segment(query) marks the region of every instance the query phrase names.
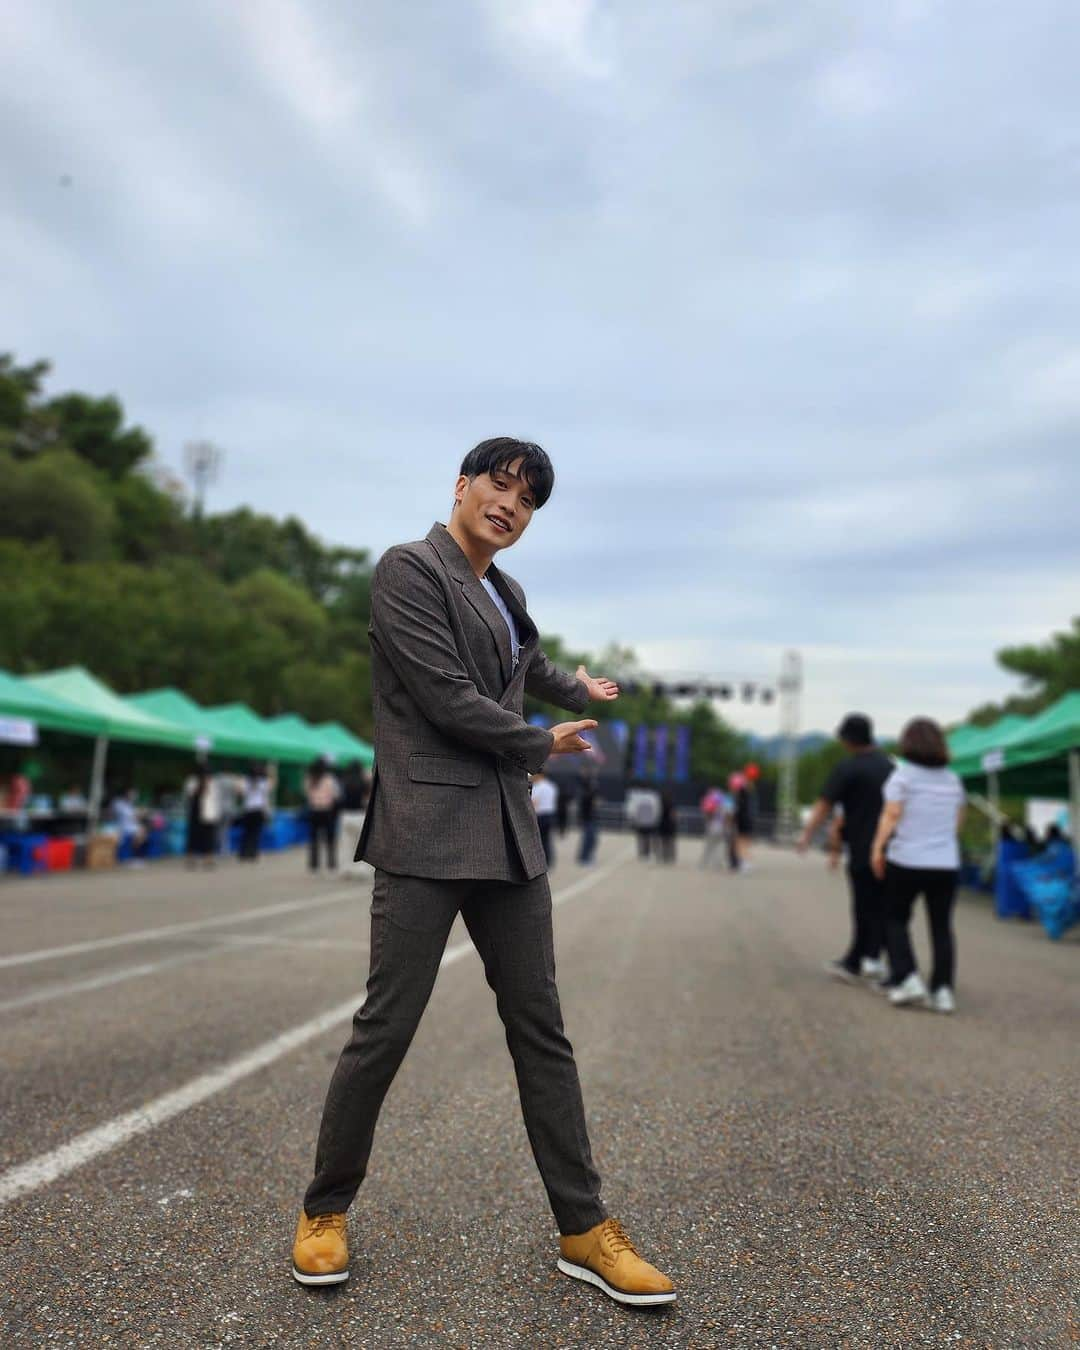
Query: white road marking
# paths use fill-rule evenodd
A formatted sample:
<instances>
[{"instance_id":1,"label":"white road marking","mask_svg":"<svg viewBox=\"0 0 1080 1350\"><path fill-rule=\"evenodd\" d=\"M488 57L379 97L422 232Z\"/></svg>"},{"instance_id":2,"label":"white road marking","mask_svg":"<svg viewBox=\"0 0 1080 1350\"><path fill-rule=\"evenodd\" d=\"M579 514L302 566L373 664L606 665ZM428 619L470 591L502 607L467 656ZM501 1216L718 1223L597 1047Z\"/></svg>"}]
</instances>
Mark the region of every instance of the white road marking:
<instances>
[{"instance_id":1,"label":"white road marking","mask_svg":"<svg viewBox=\"0 0 1080 1350\"><path fill-rule=\"evenodd\" d=\"M211 947L150 962L115 968L93 976L43 986L0 1002L0 1014L110 987L132 980L230 953L240 948L267 946L325 950L349 950L359 953L368 952L368 944L338 939L308 939L271 935L249 935L225 934L215 938Z\"/></svg>"},{"instance_id":2,"label":"white road marking","mask_svg":"<svg viewBox=\"0 0 1080 1350\"><path fill-rule=\"evenodd\" d=\"M97 1127L81 1133L67 1143L0 1174L0 1204L5 1204L52 1182L214 1096L340 1024L351 1020L357 1008L357 994L319 1015L263 1043L251 1051ZM611 875L631 855L623 851L615 860L583 878L552 898L556 905L589 889ZM468 940L445 950L439 969L450 966L475 950Z\"/></svg>"},{"instance_id":3,"label":"white road marking","mask_svg":"<svg viewBox=\"0 0 1080 1350\"><path fill-rule=\"evenodd\" d=\"M363 889L355 885L313 897L219 915L210 918L136 931L105 938L0 957L0 968L7 968L41 962L105 949L154 941L182 934L247 922L276 915L317 908L363 895Z\"/></svg>"}]
</instances>

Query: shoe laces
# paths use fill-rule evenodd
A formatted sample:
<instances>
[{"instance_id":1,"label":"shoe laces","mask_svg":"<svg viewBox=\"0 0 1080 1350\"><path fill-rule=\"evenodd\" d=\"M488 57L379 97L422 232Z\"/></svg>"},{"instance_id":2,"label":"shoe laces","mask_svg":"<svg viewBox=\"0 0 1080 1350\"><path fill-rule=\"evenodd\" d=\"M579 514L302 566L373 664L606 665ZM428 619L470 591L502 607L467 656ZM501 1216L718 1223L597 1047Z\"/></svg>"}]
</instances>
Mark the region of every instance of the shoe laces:
<instances>
[{"instance_id":1,"label":"shoe laces","mask_svg":"<svg viewBox=\"0 0 1080 1350\"><path fill-rule=\"evenodd\" d=\"M602 1226L602 1231L607 1240L613 1254L617 1254L623 1251L629 1251L637 1255L636 1249L629 1237L617 1219L609 1218Z\"/></svg>"},{"instance_id":2,"label":"shoe laces","mask_svg":"<svg viewBox=\"0 0 1080 1350\"><path fill-rule=\"evenodd\" d=\"M309 1237L322 1237L329 1228L339 1232L344 1229L344 1216L330 1213L316 1216L309 1219L310 1227Z\"/></svg>"}]
</instances>

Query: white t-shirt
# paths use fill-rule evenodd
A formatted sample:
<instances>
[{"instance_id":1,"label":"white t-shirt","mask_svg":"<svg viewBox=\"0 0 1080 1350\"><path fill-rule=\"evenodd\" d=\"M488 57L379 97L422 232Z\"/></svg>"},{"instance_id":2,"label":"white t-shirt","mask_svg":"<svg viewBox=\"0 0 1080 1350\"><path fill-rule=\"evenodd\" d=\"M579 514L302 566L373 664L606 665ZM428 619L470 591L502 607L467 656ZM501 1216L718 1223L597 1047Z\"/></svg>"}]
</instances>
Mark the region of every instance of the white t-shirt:
<instances>
[{"instance_id":1,"label":"white t-shirt","mask_svg":"<svg viewBox=\"0 0 1080 1350\"><path fill-rule=\"evenodd\" d=\"M559 793L556 784L549 778L545 777L532 785L531 795L535 811L538 816L556 814Z\"/></svg>"},{"instance_id":2,"label":"white t-shirt","mask_svg":"<svg viewBox=\"0 0 1080 1350\"><path fill-rule=\"evenodd\" d=\"M903 806L903 813L886 849L888 861L909 868L954 869L959 866L959 848L957 838L958 813L965 800L963 788L957 775L947 768L928 768L901 761L883 785L883 797L886 802L900 802Z\"/></svg>"},{"instance_id":3,"label":"white t-shirt","mask_svg":"<svg viewBox=\"0 0 1080 1350\"><path fill-rule=\"evenodd\" d=\"M492 582L485 576L480 579L482 585L492 599L502 615L510 634L512 655L512 670L516 672L521 646L516 622L510 610Z\"/></svg>"},{"instance_id":4,"label":"white t-shirt","mask_svg":"<svg viewBox=\"0 0 1080 1350\"><path fill-rule=\"evenodd\" d=\"M625 804L625 810L627 818L635 829L654 829L659 823L662 811L662 803L660 794L656 789L647 787L633 787L628 793Z\"/></svg>"},{"instance_id":5,"label":"white t-shirt","mask_svg":"<svg viewBox=\"0 0 1080 1350\"><path fill-rule=\"evenodd\" d=\"M246 780L243 802L244 811L258 811L267 812L269 808L269 779L260 775Z\"/></svg>"}]
</instances>

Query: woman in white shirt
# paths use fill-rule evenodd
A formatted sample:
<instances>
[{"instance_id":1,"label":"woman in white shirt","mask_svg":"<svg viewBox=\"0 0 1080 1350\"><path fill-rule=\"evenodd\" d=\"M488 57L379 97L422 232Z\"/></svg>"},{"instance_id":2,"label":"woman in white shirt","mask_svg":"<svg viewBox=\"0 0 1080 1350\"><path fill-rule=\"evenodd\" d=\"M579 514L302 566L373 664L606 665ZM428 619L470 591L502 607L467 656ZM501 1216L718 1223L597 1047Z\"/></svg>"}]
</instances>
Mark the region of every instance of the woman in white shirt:
<instances>
[{"instance_id":1,"label":"woman in white shirt","mask_svg":"<svg viewBox=\"0 0 1080 1350\"><path fill-rule=\"evenodd\" d=\"M186 845L187 865L194 868L201 861L205 867L212 869L217 848L218 830L222 814L220 787L205 760L199 760L193 775L188 778L185 784L186 811L188 828Z\"/></svg>"},{"instance_id":2,"label":"woman in white shirt","mask_svg":"<svg viewBox=\"0 0 1080 1350\"><path fill-rule=\"evenodd\" d=\"M272 816L271 800L276 778L276 769L257 762L253 763L246 778L241 781L241 809L240 822L242 829L238 858L243 861L257 861L259 856L263 829Z\"/></svg>"},{"instance_id":3,"label":"woman in white shirt","mask_svg":"<svg viewBox=\"0 0 1080 1350\"><path fill-rule=\"evenodd\" d=\"M960 858L957 836L964 812L964 793L959 778L948 768L949 752L940 726L929 718L915 718L904 728L899 747L901 762L885 782L883 789L884 804L872 848L871 867L886 883L886 940L891 966L889 997L894 1006L921 1003L948 1014L955 1010L954 986L955 946L952 923ZM929 990L918 973L909 934L912 910L920 894L926 898L933 958Z\"/></svg>"}]
</instances>

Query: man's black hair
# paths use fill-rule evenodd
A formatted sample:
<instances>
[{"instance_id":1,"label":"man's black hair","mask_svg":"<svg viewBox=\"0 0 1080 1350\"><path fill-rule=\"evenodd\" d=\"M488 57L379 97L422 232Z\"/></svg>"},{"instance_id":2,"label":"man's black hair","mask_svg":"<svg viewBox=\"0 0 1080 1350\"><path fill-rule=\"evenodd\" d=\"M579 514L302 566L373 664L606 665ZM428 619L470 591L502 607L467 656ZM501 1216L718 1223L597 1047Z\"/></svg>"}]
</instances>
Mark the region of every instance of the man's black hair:
<instances>
[{"instance_id":1,"label":"man's black hair","mask_svg":"<svg viewBox=\"0 0 1080 1350\"><path fill-rule=\"evenodd\" d=\"M859 713L849 713L840 725L836 732L837 738L850 745L860 748L866 748L873 744L873 728L871 719L866 715Z\"/></svg>"},{"instance_id":2,"label":"man's black hair","mask_svg":"<svg viewBox=\"0 0 1080 1350\"><path fill-rule=\"evenodd\" d=\"M519 473L533 492L536 510L543 506L550 497L554 483L554 471L547 453L538 444L509 437L496 437L481 442L466 455L461 465L460 474L472 479L482 474L491 474L500 470L506 471L516 460L522 460Z\"/></svg>"}]
</instances>

